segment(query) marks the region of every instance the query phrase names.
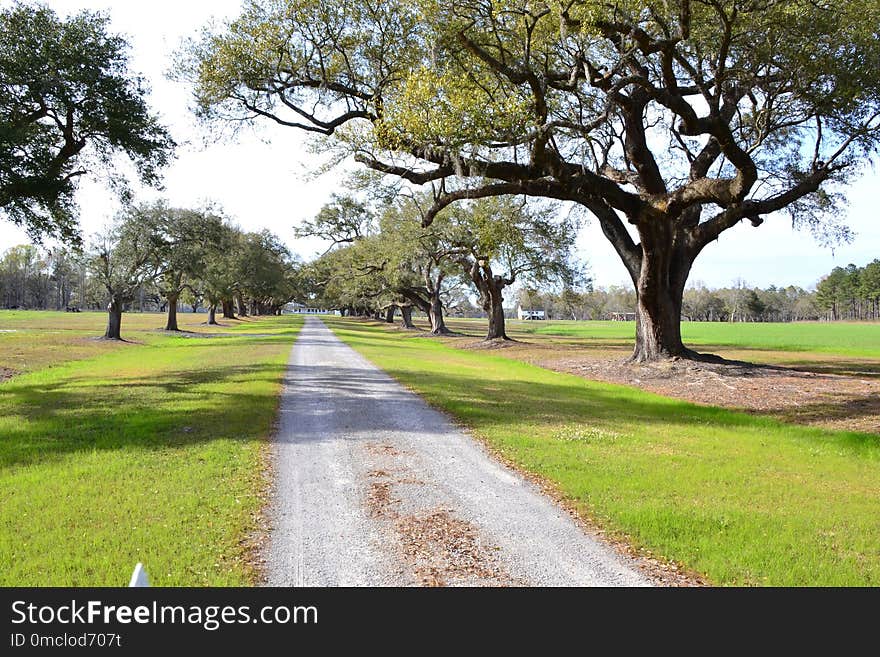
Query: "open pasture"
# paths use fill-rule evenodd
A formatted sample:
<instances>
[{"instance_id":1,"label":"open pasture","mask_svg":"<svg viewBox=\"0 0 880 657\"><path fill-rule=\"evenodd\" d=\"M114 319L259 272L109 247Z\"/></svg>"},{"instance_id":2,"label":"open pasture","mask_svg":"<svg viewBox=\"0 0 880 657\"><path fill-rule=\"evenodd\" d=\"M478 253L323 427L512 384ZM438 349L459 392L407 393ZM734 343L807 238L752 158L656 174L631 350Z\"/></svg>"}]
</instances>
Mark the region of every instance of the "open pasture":
<instances>
[{"instance_id":1,"label":"open pasture","mask_svg":"<svg viewBox=\"0 0 880 657\"><path fill-rule=\"evenodd\" d=\"M266 488L263 459L277 411L277 397L289 350L302 319L288 316L223 322L224 326L202 327L205 315L181 314L185 334L161 332L162 315L125 313L122 332L129 342L97 340L107 316L102 313L1 312L0 365L13 376L0 385L0 585L125 585L135 563L143 561L155 585L247 585L258 575L250 553Z\"/></svg>"}]
</instances>

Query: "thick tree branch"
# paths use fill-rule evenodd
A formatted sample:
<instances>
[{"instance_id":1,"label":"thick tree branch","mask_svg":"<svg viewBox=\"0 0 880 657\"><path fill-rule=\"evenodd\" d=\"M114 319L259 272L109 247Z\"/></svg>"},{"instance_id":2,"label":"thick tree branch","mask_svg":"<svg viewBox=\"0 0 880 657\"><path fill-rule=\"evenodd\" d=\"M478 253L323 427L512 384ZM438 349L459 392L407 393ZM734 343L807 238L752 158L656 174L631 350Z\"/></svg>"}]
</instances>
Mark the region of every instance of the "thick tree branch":
<instances>
[{"instance_id":1,"label":"thick tree branch","mask_svg":"<svg viewBox=\"0 0 880 657\"><path fill-rule=\"evenodd\" d=\"M817 191L821 185L836 169L832 167L824 167L813 172L796 185L784 192L762 200L747 200L736 206L723 211L693 229L694 242L699 249L718 237L721 233L730 228L743 219L748 219L757 227L763 222L762 216L782 209L813 192Z\"/></svg>"},{"instance_id":2,"label":"thick tree branch","mask_svg":"<svg viewBox=\"0 0 880 657\"><path fill-rule=\"evenodd\" d=\"M498 183L476 188L463 189L445 193L435 200L434 204L424 214L422 220L422 227L429 227L436 216L445 208L457 201L471 199L485 198L494 196L511 195L523 193L523 187L516 183Z\"/></svg>"},{"instance_id":3,"label":"thick tree branch","mask_svg":"<svg viewBox=\"0 0 880 657\"><path fill-rule=\"evenodd\" d=\"M450 165L441 166L433 170L421 172L402 166L385 163L367 154L361 153L357 153L354 158L356 162L363 164L371 169L387 174L398 176L414 184L419 185L451 176L455 174L455 169Z\"/></svg>"}]
</instances>

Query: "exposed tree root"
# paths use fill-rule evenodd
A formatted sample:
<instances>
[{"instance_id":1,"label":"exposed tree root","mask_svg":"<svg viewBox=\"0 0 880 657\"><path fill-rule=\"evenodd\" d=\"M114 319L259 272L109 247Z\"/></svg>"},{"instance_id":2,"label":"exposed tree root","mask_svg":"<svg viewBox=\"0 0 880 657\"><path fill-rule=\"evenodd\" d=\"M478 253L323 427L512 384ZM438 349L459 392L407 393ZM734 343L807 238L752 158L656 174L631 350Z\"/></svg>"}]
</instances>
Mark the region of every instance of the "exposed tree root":
<instances>
[{"instance_id":1,"label":"exposed tree root","mask_svg":"<svg viewBox=\"0 0 880 657\"><path fill-rule=\"evenodd\" d=\"M660 363L666 361L692 361L719 364L727 364L736 363L733 361L729 361L715 354L705 353L701 353L685 347L680 353L669 353L665 352L656 357L649 357L643 354L634 353L623 363L627 364L643 364ZM735 362L739 365L744 363Z\"/></svg>"},{"instance_id":2,"label":"exposed tree root","mask_svg":"<svg viewBox=\"0 0 880 657\"><path fill-rule=\"evenodd\" d=\"M510 346L516 343L520 343L520 341L516 340L505 335L506 336L491 338L485 338L482 340L482 344L488 347L494 346L501 347Z\"/></svg>"}]
</instances>

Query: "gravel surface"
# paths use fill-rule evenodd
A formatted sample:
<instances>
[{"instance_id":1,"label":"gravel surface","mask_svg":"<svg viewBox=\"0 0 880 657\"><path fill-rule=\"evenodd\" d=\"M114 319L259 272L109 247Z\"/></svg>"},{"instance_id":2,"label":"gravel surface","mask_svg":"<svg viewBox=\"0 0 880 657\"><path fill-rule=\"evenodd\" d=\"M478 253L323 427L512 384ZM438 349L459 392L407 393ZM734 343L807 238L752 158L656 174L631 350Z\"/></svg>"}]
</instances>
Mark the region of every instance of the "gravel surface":
<instances>
[{"instance_id":1,"label":"gravel surface","mask_svg":"<svg viewBox=\"0 0 880 657\"><path fill-rule=\"evenodd\" d=\"M267 584L281 586L473 585L484 586L648 585L649 581L633 562L588 534L537 487L490 457L481 445L342 342L318 318L308 317L293 349L281 403L280 424L274 449L275 488L270 513L272 531L265 551Z\"/></svg>"}]
</instances>

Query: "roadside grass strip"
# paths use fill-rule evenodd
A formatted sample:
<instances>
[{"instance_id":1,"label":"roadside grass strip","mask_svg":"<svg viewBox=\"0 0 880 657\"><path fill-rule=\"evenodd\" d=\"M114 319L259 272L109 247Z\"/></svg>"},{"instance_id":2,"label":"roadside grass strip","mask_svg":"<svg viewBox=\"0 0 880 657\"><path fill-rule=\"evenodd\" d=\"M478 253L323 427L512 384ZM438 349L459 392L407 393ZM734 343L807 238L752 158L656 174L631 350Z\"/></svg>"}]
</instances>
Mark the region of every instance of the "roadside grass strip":
<instances>
[{"instance_id":1,"label":"roadside grass strip","mask_svg":"<svg viewBox=\"0 0 880 657\"><path fill-rule=\"evenodd\" d=\"M880 579L880 442L876 435L818 429L786 424L773 419L688 403L625 387L585 380L476 350L458 350L435 339L418 337L365 323L333 318L325 320L340 338L436 407L444 410L511 462L547 481L580 512L611 534L643 550L666 558L721 585L879 585Z\"/></svg>"},{"instance_id":2,"label":"roadside grass strip","mask_svg":"<svg viewBox=\"0 0 880 657\"><path fill-rule=\"evenodd\" d=\"M867 322L804 322L782 323L760 322L682 322L682 337L685 344L697 346L716 346L746 350L762 350L833 354L880 359L880 324ZM539 335L577 337L613 342L623 340L631 342L635 334L635 323L620 321L562 321L540 322L515 322L518 330Z\"/></svg>"}]
</instances>

